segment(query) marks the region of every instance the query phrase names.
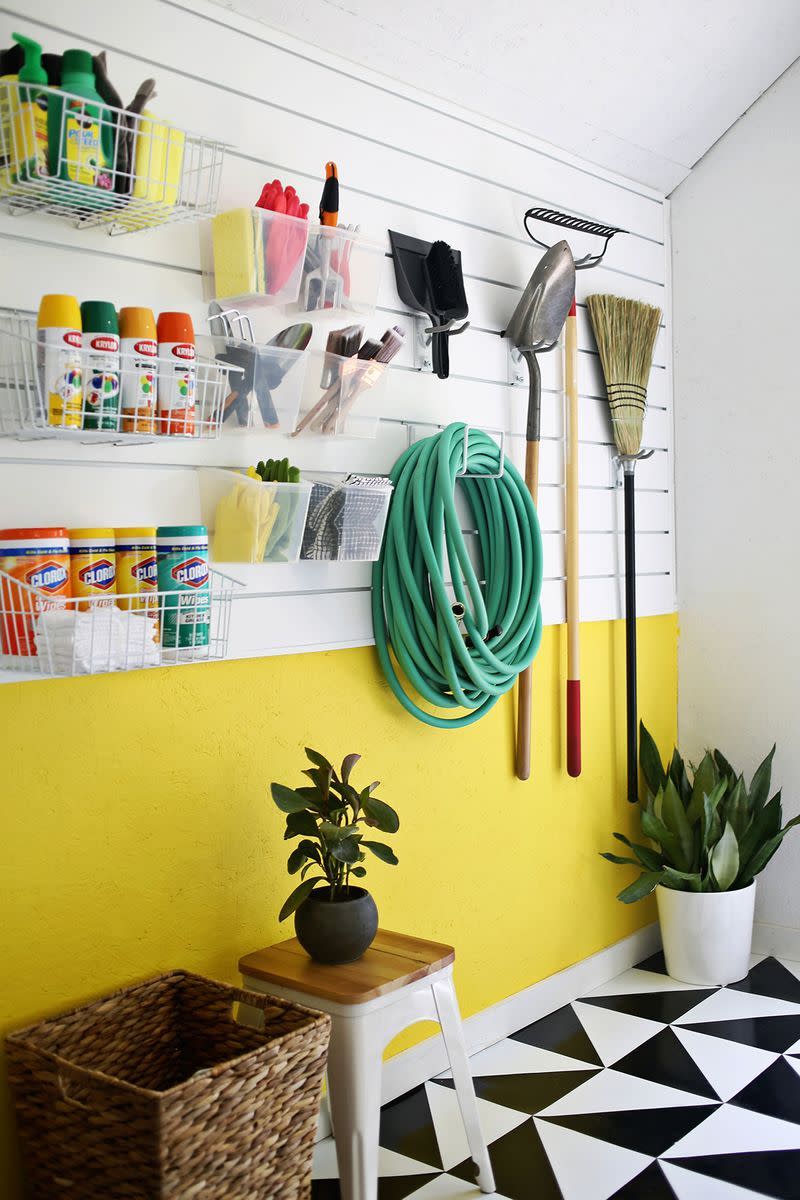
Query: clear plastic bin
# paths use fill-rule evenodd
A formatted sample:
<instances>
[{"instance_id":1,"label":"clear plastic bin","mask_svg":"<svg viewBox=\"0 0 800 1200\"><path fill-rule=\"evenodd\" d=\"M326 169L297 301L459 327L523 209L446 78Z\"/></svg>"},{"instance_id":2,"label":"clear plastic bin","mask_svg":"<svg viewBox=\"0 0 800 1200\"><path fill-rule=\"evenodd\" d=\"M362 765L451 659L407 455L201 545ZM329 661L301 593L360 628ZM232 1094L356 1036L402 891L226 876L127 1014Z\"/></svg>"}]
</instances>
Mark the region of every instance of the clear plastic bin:
<instances>
[{"instance_id":1,"label":"clear plastic bin","mask_svg":"<svg viewBox=\"0 0 800 1200\"><path fill-rule=\"evenodd\" d=\"M261 429L278 429L289 434L296 426L300 405L308 356L305 351L258 344L249 341L214 336L197 338L198 347L208 359L213 359L228 371L228 384L221 414L223 431L227 432Z\"/></svg>"},{"instance_id":2,"label":"clear plastic bin","mask_svg":"<svg viewBox=\"0 0 800 1200\"><path fill-rule=\"evenodd\" d=\"M392 482L385 476L356 476L337 482L318 480L313 482L300 555L303 560L376 561L380 554L393 488Z\"/></svg>"},{"instance_id":3,"label":"clear plastic bin","mask_svg":"<svg viewBox=\"0 0 800 1200\"><path fill-rule=\"evenodd\" d=\"M303 267L297 309L304 312L339 312L369 315L375 310L381 274L386 256L385 247L379 243L363 237L360 232L342 226L330 227L311 223Z\"/></svg>"},{"instance_id":4,"label":"clear plastic bin","mask_svg":"<svg viewBox=\"0 0 800 1200\"><path fill-rule=\"evenodd\" d=\"M221 213L211 221L211 234L213 257L213 279L207 293L230 306L245 308L289 304L297 301L304 269L309 231L308 220L258 208L239 208Z\"/></svg>"},{"instance_id":5,"label":"clear plastic bin","mask_svg":"<svg viewBox=\"0 0 800 1200\"><path fill-rule=\"evenodd\" d=\"M298 560L312 487L311 482L287 483L266 483L234 470L203 468L199 473L202 522L209 528L211 556L215 562L237 563L286 563Z\"/></svg>"},{"instance_id":6,"label":"clear plastic bin","mask_svg":"<svg viewBox=\"0 0 800 1200\"><path fill-rule=\"evenodd\" d=\"M387 364L336 355L323 351L313 351L309 353L301 401L300 417L294 431L302 436L314 435L374 438L377 433L379 418L384 409L385 394L388 379Z\"/></svg>"}]
</instances>

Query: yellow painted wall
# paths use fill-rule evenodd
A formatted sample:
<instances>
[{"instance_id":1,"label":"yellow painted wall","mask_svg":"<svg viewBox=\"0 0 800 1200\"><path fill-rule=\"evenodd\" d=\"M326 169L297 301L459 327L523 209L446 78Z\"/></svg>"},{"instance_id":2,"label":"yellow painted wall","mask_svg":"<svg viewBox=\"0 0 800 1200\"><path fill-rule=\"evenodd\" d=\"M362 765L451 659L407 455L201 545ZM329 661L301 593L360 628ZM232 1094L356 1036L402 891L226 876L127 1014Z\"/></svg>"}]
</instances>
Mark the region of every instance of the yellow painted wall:
<instances>
[{"instance_id":1,"label":"yellow painted wall","mask_svg":"<svg viewBox=\"0 0 800 1200\"><path fill-rule=\"evenodd\" d=\"M421 726L402 711L380 675L373 651L366 649L0 688L0 728L3 732L0 1034L149 974L180 966L234 980L240 954L292 933L275 918L289 887L284 871L283 819L268 799L269 780L291 781L302 765L302 745L312 744L331 757L358 750L366 759L365 775L385 781L381 793L400 811L399 869L375 863L368 880L386 926L455 944L461 1009L471 1014L596 951L654 919L650 905L623 907L613 897L628 877L596 856L615 828L631 830L635 814L624 801L624 633L622 623L596 623L583 626L584 775L571 781L562 766L563 628L548 628L535 669L534 780L522 785L512 776L514 705L509 696L473 728L448 734ZM673 743L676 720L676 617L666 616L639 621L640 712L664 749ZM13 1155L7 1090L2 1081L0 1179L11 1179ZM12 1181L0 1193L17 1195Z\"/></svg>"}]
</instances>

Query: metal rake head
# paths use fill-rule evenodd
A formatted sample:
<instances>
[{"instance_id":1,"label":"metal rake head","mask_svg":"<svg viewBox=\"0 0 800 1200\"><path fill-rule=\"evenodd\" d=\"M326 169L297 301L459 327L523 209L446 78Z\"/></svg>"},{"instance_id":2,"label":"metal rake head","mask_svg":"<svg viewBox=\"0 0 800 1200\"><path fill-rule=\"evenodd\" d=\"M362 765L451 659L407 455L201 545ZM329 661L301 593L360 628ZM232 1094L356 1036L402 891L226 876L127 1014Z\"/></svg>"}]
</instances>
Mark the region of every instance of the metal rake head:
<instances>
[{"instance_id":1,"label":"metal rake head","mask_svg":"<svg viewBox=\"0 0 800 1200\"><path fill-rule=\"evenodd\" d=\"M622 228L604 224L570 215L554 209L546 208L531 208L525 213L524 220L525 230L533 242L544 249L550 249L549 245L536 236L529 227L529 221L535 220L550 224L576 232L588 234L603 238L603 246L599 253L589 253L575 260L575 270L592 268L601 262L606 252L608 244L615 234L628 232Z\"/></svg>"}]
</instances>

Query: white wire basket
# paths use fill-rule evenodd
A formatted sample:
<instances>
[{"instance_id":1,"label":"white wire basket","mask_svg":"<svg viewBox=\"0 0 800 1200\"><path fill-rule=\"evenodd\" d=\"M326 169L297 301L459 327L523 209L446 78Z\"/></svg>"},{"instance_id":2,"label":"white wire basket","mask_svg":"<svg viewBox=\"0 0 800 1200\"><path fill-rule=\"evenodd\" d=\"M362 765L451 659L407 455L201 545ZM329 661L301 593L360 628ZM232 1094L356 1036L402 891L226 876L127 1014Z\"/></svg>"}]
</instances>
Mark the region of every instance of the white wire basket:
<instances>
[{"instance_id":1,"label":"white wire basket","mask_svg":"<svg viewBox=\"0 0 800 1200\"><path fill-rule=\"evenodd\" d=\"M55 438L88 442L143 443L170 437L209 439L220 437L225 399L229 391L229 366L198 354L189 384L193 390L192 421L152 411L146 416L141 408L125 412L121 399L115 413L88 411L88 382L94 374L93 353L68 349L63 350L63 377L65 389L80 397L80 406L63 403L54 408L43 388L39 366L36 319L33 314L0 308L0 436L11 436L22 440ZM141 387L143 378L141 360L122 353L117 387L120 398L125 396L127 380ZM154 357L148 368L149 387L155 402L159 375L175 372L175 365ZM101 423L104 428L83 428Z\"/></svg>"},{"instance_id":2,"label":"white wire basket","mask_svg":"<svg viewBox=\"0 0 800 1200\"><path fill-rule=\"evenodd\" d=\"M106 226L111 234L134 232L173 222L215 215L225 149L225 144L184 131L155 116L141 115L64 92L60 89L0 80L0 204L13 213L46 212L80 227ZM38 136L35 121L36 102L26 101L32 93L48 111L46 146Z\"/></svg>"},{"instance_id":3,"label":"white wire basket","mask_svg":"<svg viewBox=\"0 0 800 1200\"><path fill-rule=\"evenodd\" d=\"M56 598L0 570L0 664L6 669L26 674L58 677L97 674L225 659L227 654L233 597L239 583L218 571L208 570L208 583L194 591L165 591L74 599Z\"/></svg>"}]
</instances>

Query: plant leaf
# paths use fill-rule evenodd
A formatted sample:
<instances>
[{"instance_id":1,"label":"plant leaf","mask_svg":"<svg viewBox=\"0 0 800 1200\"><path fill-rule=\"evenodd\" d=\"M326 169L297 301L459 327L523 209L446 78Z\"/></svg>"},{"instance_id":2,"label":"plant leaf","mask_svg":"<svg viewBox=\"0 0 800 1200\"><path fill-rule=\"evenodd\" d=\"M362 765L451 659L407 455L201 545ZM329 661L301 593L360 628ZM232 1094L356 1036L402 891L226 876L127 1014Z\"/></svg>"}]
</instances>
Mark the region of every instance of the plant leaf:
<instances>
[{"instance_id":1,"label":"plant leaf","mask_svg":"<svg viewBox=\"0 0 800 1200\"><path fill-rule=\"evenodd\" d=\"M301 835L313 837L318 837L318 824L312 813L305 811L299 812L292 812L287 817L284 841Z\"/></svg>"},{"instance_id":2,"label":"plant leaf","mask_svg":"<svg viewBox=\"0 0 800 1200\"><path fill-rule=\"evenodd\" d=\"M740 776L724 803L724 815L732 827L738 839L742 836L749 822L748 801L744 778Z\"/></svg>"},{"instance_id":3,"label":"plant leaf","mask_svg":"<svg viewBox=\"0 0 800 1200\"><path fill-rule=\"evenodd\" d=\"M766 804L770 788L773 759L776 751L776 745L773 745L772 749L754 773L749 790L751 810L755 813L761 810Z\"/></svg>"},{"instance_id":4,"label":"plant leaf","mask_svg":"<svg viewBox=\"0 0 800 1200\"><path fill-rule=\"evenodd\" d=\"M687 809L687 818L692 827L701 820L703 813L703 796L711 793L718 780L718 773L716 765L710 752L706 752L695 772L693 781L691 801Z\"/></svg>"},{"instance_id":5,"label":"plant leaf","mask_svg":"<svg viewBox=\"0 0 800 1200\"><path fill-rule=\"evenodd\" d=\"M349 782L350 775L356 764L360 761L361 755L354 753L350 753L343 759L341 767L341 778L344 783Z\"/></svg>"},{"instance_id":6,"label":"plant leaf","mask_svg":"<svg viewBox=\"0 0 800 1200\"><path fill-rule=\"evenodd\" d=\"M726 822L720 839L711 852L710 863L714 878L721 892L731 888L739 873L739 849L736 836L730 823Z\"/></svg>"},{"instance_id":7,"label":"plant leaf","mask_svg":"<svg viewBox=\"0 0 800 1200\"><path fill-rule=\"evenodd\" d=\"M333 857L339 861L346 864L353 864L358 862L359 858L359 839L352 837L347 837L342 840L337 842L330 847L330 852Z\"/></svg>"},{"instance_id":8,"label":"plant leaf","mask_svg":"<svg viewBox=\"0 0 800 1200\"><path fill-rule=\"evenodd\" d=\"M683 759L676 746L673 751L668 773L674 784L679 796L686 806L691 796L691 788Z\"/></svg>"},{"instance_id":9,"label":"plant leaf","mask_svg":"<svg viewBox=\"0 0 800 1200\"><path fill-rule=\"evenodd\" d=\"M740 846L740 856L743 867L749 871L749 861L759 850L762 845L780 832L782 817L781 792L777 792L761 810L755 813L749 825L742 836Z\"/></svg>"},{"instance_id":10,"label":"plant leaf","mask_svg":"<svg viewBox=\"0 0 800 1200\"><path fill-rule=\"evenodd\" d=\"M665 824L679 839L683 861L682 869L689 870L692 865L693 859L694 842L690 824L687 818L683 801L672 778L667 780L665 787L662 808L662 816Z\"/></svg>"},{"instance_id":11,"label":"plant leaf","mask_svg":"<svg viewBox=\"0 0 800 1200\"><path fill-rule=\"evenodd\" d=\"M351 870L351 875L359 878L363 878L367 873L366 869L361 866L354 866Z\"/></svg>"},{"instance_id":12,"label":"plant leaf","mask_svg":"<svg viewBox=\"0 0 800 1200\"><path fill-rule=\"evenodd\" d=\"M362 793L361 798L362 808L369 824L378 828L381 832L394 833L399 829L399 818L396 812L387 804L373 796Z\"/></svg>"},{"instance_id":13,"label":"plant leaf","mask_svg":"<svg viewBox=\"0 0 800 1200\"><path fill-rule=\"evenodd\" d=\"M736 776L736 772L720 750L714 749L714 758L720 773L728 779L731 784L735 783Z\"/></svg>"},{"instance_id":14,"label":"plant leaf","mask_svg":"<svg viewBox=\"0 0 800 1200\"><path fill-rule=\"evenodd\" d=\"M362 840L361 845L368 848L378 858L385 863L392 865L398 865L399 860L392 849L387 845L383 843L367 840Z\"/></svg>"},{"instance_id":15,"label":"plant leaf","mask_svg":"<svg viewBox=\"0 0 800 1200\"><path fill-rule=\"evenodd\" d=\"M287 859L287 870L290 875L295 874L299 871L306 861L308 857L303 847L303 843L294 848Z\"/></svg>"},{"instance_id":16,"label":"plant leaf","mask_svg":"<svg viewBox=\"0 0 800 1200\"><path fill-rule=\"evenodd\" d=\"M617 855L610 852L599 852L601 857L615 864L625 865L629 864L639 867L642 865L636 859Z\"/></svg>"},{"instance_id":17,"label":"plant leaf","mask_svg":"<svg viewBox=\"0 0 800 1200\"><path fill-rule=\"evenodd\" d=\"M621 892L616 897L625 904L632 903L650 894L661 881L663 872L642 872L638 878Z\"/></svg>"},{"instance_id":18,"label":"plant leaf","mask_svg":"<svg viewBox=\"0 0 800 1200\"><path fill-rule=\"evenodd\" d=\"M673 863L681 869L686 869L690 864L684 860L680 841L653 812L646 809L641 813L641 824L644 834L660 845L663 855L671 859Z\"/></svg>"},{"instance_id":19,"label":"plant leaf","mask_svg":"<svg viewBox=\"0 0 800 1200\"><path fill-rule=\"evenodd\" d=\"M285 902L279 914L279 921L283 921L287 917L292 914L313 890L317 882L326 882L318 877L311 879L307 879L299 884L290 895Z\"/></svg>"},{"instance_id":20,"label":"plant leaf","mask_svg":"<svg viewBox=\"0 0 800 1200\"><path fill-rule=\"evenodd\" d=\"M308 799L297 792L293 789L278 783L271 783L271 790L272 800L282 812L289 814L304 811L308 806Z\"/></svg>"},{"instance_id":21,"label":"plant leaf","mask_svg":"<svg viewBox=\"0 0 800 1200\"><path fill-rule=\"evenodd\" d=\"M317 767L326 768L332 770L332 764L319 752L309 747L305 747L305 753L309 760Z\"/></svg>"},{"instance_id":22,"label":"plant leaf","mask_svg":"<svg viewBox=\"0 0 800 1200\"><path fill-rule=\"evenodd\" d=\"M324 820L320 822L319 828L320 832L326 843L335 844L360 832L358 826L350 824L348 825L337 825L329 821Z\"/></svg>"},{"instance_id":23,"label":"plant leaf","mask_svg":"<svg viewBox=\"0 0 800 1200\"><path fill-rule=\"evenodd\" d=\"M676 870L666 865L663 870L664 877L663 884L676 890L698 892L702 892L702 878L699 872L689 873ZM688 883L688 888L684 885Z\"/></svg>"},{"instance_id":24,"label":"plant leaf","mask_svg":"<svg viewBox=\"0 0 800 1200\"><path fill-rule=\"evenodd\" d=\"M633 842L624 835L620 833L614 833L613 836L631 849L639 860L644 869L656 871L660 870L662 866L661 856L657 852L646 846Z\"/></svg>"},{"instance_id":25,"label":"plant leaf","mask_svg":"<svg viewBox=\"0 0 800 1200\"><path fill-rule=\"evenodd\" d=\"M644 724L640 721L640 765L648 787L654 796L663 787L665 776L659 752L654 740Z\"/></svg>"}]
</instances>

